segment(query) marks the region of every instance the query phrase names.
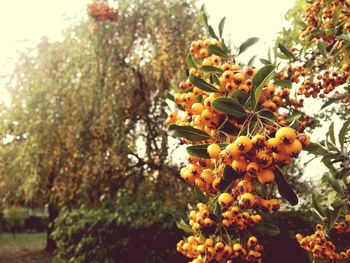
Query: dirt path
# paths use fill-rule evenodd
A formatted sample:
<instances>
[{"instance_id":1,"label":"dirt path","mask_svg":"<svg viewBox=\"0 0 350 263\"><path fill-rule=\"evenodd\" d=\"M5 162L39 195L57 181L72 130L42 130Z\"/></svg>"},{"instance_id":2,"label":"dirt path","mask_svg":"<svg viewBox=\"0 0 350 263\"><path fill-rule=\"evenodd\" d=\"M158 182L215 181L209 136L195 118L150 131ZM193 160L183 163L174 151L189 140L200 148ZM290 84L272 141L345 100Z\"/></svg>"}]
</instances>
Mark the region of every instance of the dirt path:
<instances>
[{"instance_id":1,"label":"dirt path","mask_svg":"<svg viewBox=\"0 0 350 263\"><path fill-rule=\"evenodd\" d=\"M18 249L8 249L0 250L0 263L49 263L51 262L51 258L50 254L47 253L41 249L32 249L20 248Z\"/></svg>"}]
</instances>

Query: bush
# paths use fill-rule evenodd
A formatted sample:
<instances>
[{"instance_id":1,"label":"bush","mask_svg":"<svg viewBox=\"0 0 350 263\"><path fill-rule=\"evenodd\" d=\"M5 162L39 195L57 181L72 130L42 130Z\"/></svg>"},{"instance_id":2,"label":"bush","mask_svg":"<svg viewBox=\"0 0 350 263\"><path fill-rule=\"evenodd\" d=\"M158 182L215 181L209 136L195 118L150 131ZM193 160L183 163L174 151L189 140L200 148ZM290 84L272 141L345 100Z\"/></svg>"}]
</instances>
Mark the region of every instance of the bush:
<instances>
[{"instance_id":1,"label":"bush","mask_svg":"<svg viewBox=\"0 0 350 263\"><path fill-rule=\"evenodd\" d=\"M9 230L14 234L17 232L19 232L24 224L25 220L28 216L28 212L27 209L21 207L15 206L11 206L13 207L6 208L4 211L4 219L6 220Z\"/></svg>"},{"instance_id":2,"label":"bush","mask_svg":"<svg viewBox=\"0 0 350 263\"><path fill-rule=\"evenodd\" d=\"M175 245L178 239L182 237L182 231L178 230L174 224L174 218L179 211L167 210L154 202L150 205L139 203L129 206L120 206L112 208L88 209L84 208L71 211L64 211L55 222L55 229L53 233L53 237L57 243L57 248L54 258L54 262L116 262L120 263L127 262L136 262L142 259L142 262L171 262L184 262L182 256L176 253Z\"/></svg>"}]
</instances>

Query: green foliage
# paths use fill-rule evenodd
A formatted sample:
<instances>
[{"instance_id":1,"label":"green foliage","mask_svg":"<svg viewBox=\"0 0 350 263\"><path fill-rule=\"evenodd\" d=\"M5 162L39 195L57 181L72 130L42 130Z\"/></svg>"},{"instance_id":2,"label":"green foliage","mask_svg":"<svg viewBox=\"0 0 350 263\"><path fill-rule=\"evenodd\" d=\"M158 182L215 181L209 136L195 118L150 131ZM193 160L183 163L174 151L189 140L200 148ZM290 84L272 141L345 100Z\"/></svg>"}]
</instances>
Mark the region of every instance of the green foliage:
<instances>
[{"instance_id":1,"label":"green foliage","mask_svg":"<svg viewBox=\"0 0 350 263\"><path fill-rule=\"evenodd\" d=\"M16 231L17 230L24 225L25 221L25 220L28 216L28 212L25 208L17 206L11 206L13 207L5 208L3 212L3 216L12 232L15 233Z\"/></svg>"},{"instance_id":2,"label":"green foliage","mask_svg":"<svg viewBox=\"0 0 350 263\"><path fill-rule=\"evenodd\" d=\"M58 248L54 257L54 262L135 262L136 258L141 259L145 262L165 262L166 258L173 257L176 252L173 245L180 236L173 223L178 217L181 212L175 209L165 207L164 204L142 200L131 203L121 203L116 206L109 206L104 208L94 209L88 209L83 207L70 211L63 211L55 223L56 227L53 236L57 243Z\"/></svg>"}]
</instances>

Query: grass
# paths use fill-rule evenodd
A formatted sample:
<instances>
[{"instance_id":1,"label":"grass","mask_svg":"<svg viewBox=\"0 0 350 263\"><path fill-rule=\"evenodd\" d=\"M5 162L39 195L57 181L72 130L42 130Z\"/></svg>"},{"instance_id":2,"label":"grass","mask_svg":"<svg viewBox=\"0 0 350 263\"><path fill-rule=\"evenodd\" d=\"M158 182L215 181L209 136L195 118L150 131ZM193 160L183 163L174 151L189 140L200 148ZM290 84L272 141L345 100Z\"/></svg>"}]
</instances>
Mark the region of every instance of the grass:
<instances>
[{"instance_id":1,"label":"grass","mask_svg":"<svg viewBox=\"0 0 350 263\"><path fill-rule=\"evenodd\" d=\"M45 246L46 238L46 233L20 233L13 237L11 233L0 233L0 263L47 263L51 262L50 255L43 250Z\"/></svg>"}]
</instances>

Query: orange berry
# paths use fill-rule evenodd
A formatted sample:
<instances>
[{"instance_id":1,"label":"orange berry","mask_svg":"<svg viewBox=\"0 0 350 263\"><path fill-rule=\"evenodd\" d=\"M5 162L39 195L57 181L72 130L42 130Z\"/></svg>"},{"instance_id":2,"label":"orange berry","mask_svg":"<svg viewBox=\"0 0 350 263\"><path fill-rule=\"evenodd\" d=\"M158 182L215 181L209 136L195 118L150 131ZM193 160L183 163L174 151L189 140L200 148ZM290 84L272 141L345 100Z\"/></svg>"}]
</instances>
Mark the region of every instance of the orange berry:
<instances>
[{"instance_id":1,"label":"orange berry","mask_svg":"<svg viewBox=\"0 0 350 263\"><path fill-rule=\"evenodd\" d=\"M218 203L223 207L227 208L231 206L233 202L233 198L231 194L227 193L222 193L219 197L218 199Z\"/></svg>"},{"instance_id":2,"label":"orange berry","mask_svg":"<svg viewBox=\"0 0 350 263\"><path fill-rule=\"evenodd\" d=\"M252 148L252 143L248 136L241 136L237 138L234 143L236 147L241 153L245 153L249 152Z\"/></svg>"},{"instance_id":3,"label":"orange berry","mask_svg":"<svg viewBox=\"0 0 350 263\"><path fill-rule=\"evenodd\" d=\"M221 150L220 146L217 144L210 144L207 149L207 151L210 157L216 159L218 158Z\"/></svg>"},{"instance_id":4,"label":"orange berry","mask_svg":"<svg viewBox=\"0 0 350 263\"><path fill-rule=\"evenodd\" d=\"M275 175L273 171L269 169L265 169L259 174L258 179L261 184L265 184L272 183L274 181L275 177Z\"/></svg>"},{"instance_id":5,"label":"orange berry","mask_svg":"<svg viewBox=\"0 0 350 263\"><path fill-rule=\"evenodd\" d=\"M256 177L260 174L261 170L260 166L255 162L250 162L247 166L247 174L252 177Z\"/></svg>"},{"instance_id":6,"label":"orange berry","mask_svg":"<svg viewBox=\"0 0 350 263\"><path fill-rule=\"evenodd\" d=\"M280 140L283 144L291 144L296 138L296 132L293 128L289 127L284 127L277 130L275 137Z\"/></svg>"}]
</instances>

